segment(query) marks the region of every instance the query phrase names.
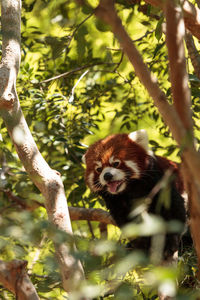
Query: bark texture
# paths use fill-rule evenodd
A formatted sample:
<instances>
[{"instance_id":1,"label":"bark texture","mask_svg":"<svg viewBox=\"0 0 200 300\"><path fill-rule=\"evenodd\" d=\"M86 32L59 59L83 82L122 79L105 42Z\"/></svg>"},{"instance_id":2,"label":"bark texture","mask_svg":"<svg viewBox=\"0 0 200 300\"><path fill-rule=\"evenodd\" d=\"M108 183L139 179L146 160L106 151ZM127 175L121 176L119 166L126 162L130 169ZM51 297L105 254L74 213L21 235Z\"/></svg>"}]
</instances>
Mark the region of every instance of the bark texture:
<instances>
[{"instance_id":1,"label":"bark texture","mask_svg":"<svg viewBox=\"0 0 200 300\"><path fill-rule=\"evenodd\" d=\"M16 299L25 300L38 300L39 298L35 289L26 272L26 267L27 263L26 261L12 260L14 261L6 262L0 261L0 281L2 285L16 296Z\"/></svg>"},{"instance_id":2,"label":"bark texture","mask_svg":"<svg viewBox=\"0 0 200 300\"><path fill-rule=\"evenodd\" d=\"M2 58L0 66L0 113L4 121L17 152L20 159L32 181L36 185L43 195L45 199L45 206L47 210L49 220L59 229L72 235L72 230L64 188L60 175L56 171L51 169L40 153L35 143L28 127L21 109L18 97L16 91L16 80L20 62L20 19L21 0L1 0L2 41ZM69 292L74 289L79 285L80 280L84 278L84 274L80 262L70 255L70 248L65 244L55 244L56 254L58 258L64 289Z\"/></svg>"}]
</instances>

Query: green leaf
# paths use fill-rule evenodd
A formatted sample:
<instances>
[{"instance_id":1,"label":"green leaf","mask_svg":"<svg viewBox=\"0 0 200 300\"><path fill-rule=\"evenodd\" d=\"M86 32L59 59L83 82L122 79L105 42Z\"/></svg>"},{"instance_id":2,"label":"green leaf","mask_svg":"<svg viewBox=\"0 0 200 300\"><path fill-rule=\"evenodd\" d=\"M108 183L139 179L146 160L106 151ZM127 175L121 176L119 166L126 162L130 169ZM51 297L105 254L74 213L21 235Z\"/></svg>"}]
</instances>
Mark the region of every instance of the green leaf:
<instances>
[{"instance_id":1,"label":"green leaf","mask_svg":"<svg viewBox=\"0 0 200 300\"><path fill-rule=\"evenodd\" d=\"M105 23L99 19L96 19L95 21L95 25L97 29L101 32L105 32L110 31L110 26Z\"/></svg>"},{"instance_id":2,"label":"green leaf","mask_svg":"<svg viewBox=\"0 0 200 300\"><path fill-rule=\"evenodd\" d=\"M162 36L162 25L164 20L164 16L162 16L159 20L156 27L155 32L155 36L158 42L159 42Z\"/></svg>"}]
</instances>

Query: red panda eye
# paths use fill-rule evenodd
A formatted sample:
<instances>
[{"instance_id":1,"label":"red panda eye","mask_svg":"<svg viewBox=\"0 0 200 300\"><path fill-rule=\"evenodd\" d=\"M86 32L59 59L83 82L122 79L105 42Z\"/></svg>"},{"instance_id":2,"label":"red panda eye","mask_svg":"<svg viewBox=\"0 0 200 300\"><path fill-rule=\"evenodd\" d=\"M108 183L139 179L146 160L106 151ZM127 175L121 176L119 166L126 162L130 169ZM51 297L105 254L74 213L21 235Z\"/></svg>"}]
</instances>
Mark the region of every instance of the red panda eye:
<instances>
[{"instance_id":1,"label":"red panda eye","mask_svg":"<svg viewBox=\"0 0 200 300\"><path fill-rule=\"evenodd\" d=\"M113 162L112 166L115 168L117 168L119 166L120 162L118 161L114 161L116 162Z\"/></svg>"},{"instance_id":2,"label":"red panda eye","mask_svg":"<svg viewBox=\"0 0 200 300\"><path fill-rule=\"evenodd\" d=\"M101 167L97 167L96 170L97 173L101 173L102 169Z\"/></svg>"}]
</instances>

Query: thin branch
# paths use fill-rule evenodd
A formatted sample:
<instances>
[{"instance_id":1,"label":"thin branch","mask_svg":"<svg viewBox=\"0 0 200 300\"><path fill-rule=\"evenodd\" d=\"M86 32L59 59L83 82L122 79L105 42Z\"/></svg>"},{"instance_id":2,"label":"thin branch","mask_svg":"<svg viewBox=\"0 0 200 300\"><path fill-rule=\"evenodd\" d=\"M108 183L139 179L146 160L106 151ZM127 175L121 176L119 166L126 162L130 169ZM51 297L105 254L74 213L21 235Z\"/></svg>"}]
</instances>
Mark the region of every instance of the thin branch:
<instances>
[{"instance_id":1,"label":"thin branch","mask_svg":"<svg viewBox=\"0 0 200 300\"><path fill-rule=\"evenodd\" d=\"M6 189L0 188L0 192L3 192L7 196L9 200L16 204L22 209L30 211L32 211L38 208L39 207L45 207L44 204L41 203L35 200L26 201L26 200L19 197L15 195L8 189Z\"/></svg>"},{"instance_id":2,"label":"thin branch","mask_svg":"<svg viewBox=\"0 0 200 300\"><path fill-rule=\"evenodd\" d=\"M154 30L150 30L152 31L147 30L145 34L139 38L133 40L132 39L133 43L140 41L144 40L142 39L144 38L148 36L148 35L153 33L154 32L156 31ZM120 48L116 48L118 49L114 48L106 47L106 49L113 51L122 51L122 49Z\"/></svg>"},{"instance_id":3,"label":"thin branch","mask_svg":"<svg viewBox=\"0 0 200 300\"><path fill-rule=\"evenodd\" d=\"M96 66L103 65L114 65L117 63L103 63L99 62L99 63L90 64L82 66L83 67L78 67L72 70L58 75L48 79L41 81L39 84L47 83L51 81L59 79L70 75L83 70L86 69L92 68ZM36 84L38 84L37 82Z\"/></svg>"},{"instance_id":4,"label":"thin branch","mask_svg":"<svg viewBox=\"0 0 200 300\"><path fill-rule=\"evenodd\" d=\"M70 44L75 35L78 30L89 18L93 16L93 13L92 13L86 17L83 21L78 24L70 37L70 39L67 46L68 48Z\"/></svg>"},{"instance_id":5,"label":"thin branch","mask_svg":"<svg viewBox=\"0 0 200 300\"><path fill-rule=\"evenodd\" d=\"M133 40L133 43L141 41L150 34L152 34L152 33L156 31L154 30L150 30L152 31L147 30L145 34L139 38Z\"/></svg>"},{"instance_id":6,"label":"thin branch","mask_svg":"<svg viewBox=\"0 0 200 300\"><path fill-rule=\"evenodd\" d=\"M120 59L116 66L113 70L114 73L118 71L117 70L122 62L124 57L124 53L122 51Z\"/></svg>"}]
</instances>

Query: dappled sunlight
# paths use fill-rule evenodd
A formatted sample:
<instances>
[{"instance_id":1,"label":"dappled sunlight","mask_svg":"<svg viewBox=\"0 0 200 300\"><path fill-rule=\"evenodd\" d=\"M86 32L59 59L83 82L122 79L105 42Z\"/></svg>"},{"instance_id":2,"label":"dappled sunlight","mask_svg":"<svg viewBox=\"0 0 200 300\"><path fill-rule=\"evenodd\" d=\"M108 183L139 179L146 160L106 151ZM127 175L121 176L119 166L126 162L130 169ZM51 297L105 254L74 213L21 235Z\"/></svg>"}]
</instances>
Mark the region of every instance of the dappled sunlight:
<instances>
[{"instance_id":1,"label":"dappled sunlight","mask_svg":"<svg viewBox=\"0 0 200 300\"><path fill-rule=\"evenodd\" d=\"M184 120L175 109L174 102L182 109L186 103L190 105L190 97L184 98L191 93L192 119L198 151L200 139L200 95L199 61L200 16L199 9L187 0L175 11L172 1L147 0L143 1L109 0L67 1L48 0L22 1L21 18L15 8L9 13L9 9L20 4L20 0L2 1L1 15L3 46L1 40L0 91L0 165L0 262L9 273L5 276L0 267L0 298L5 299L21 298L22 284L8 277L16 272L13 266L22 266L18 278L22 275L27 277L34 290L35 299L108 300L155 300L166 295L176 299L199 299L198 260L187 225L192 223L193 238L199 242L198 207L193 204L199 199L198 170L196 176L190 171L198 165L199 153L190 151L193 144L193 135L186 132ZM182 179L193 200L188 199L192 213L184 214L188 204L182 197L183 188ZM171 12L181 12L181 22L176 26L170 12L166 21L166 5ZM92 154L83 156L93 143L106 137ZM125 133L129 142L118 140L114 145L113 134ZM88 160L91 164L87 183L95 188L93 194L85 183ZM109 195L115 214L110 215L111 207L106 208L104 197ZM179 175L180 164L166 163L167 159L181 163L184 154L184 167ZM166 32L166 24L173 24L171 33L178 32L177 38ZM183 48L182 37L186 28L190 35ZM138 147L135 151L130 152L129 141ZM185 73L179 68L186 58ZM173 46L170 53L166 35ZM174 57L172 74L168 69ZM172 192L180 199L176 204ZM174 71L178 71L178 77L173 80ZM173 86L179 92L173 97ZM21 60L18 77L16 79L21 53ZM4 15L4 9L9 3L8 11ZM105 181L104 191L98 195ZM101 182L97 180L101 173ZM120 220L114 220L117 214ZM127 187L127 194L122 194ZM188 152L191 159L187 160Z\"/></svg>"}]
</instances>

